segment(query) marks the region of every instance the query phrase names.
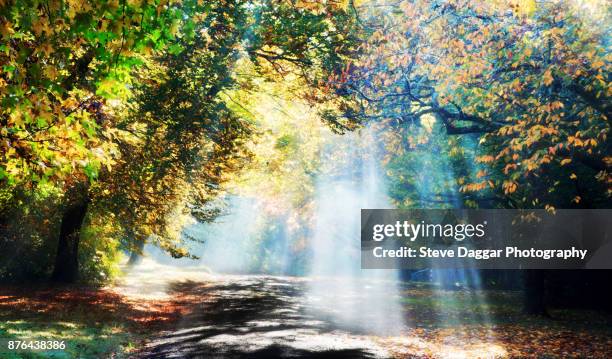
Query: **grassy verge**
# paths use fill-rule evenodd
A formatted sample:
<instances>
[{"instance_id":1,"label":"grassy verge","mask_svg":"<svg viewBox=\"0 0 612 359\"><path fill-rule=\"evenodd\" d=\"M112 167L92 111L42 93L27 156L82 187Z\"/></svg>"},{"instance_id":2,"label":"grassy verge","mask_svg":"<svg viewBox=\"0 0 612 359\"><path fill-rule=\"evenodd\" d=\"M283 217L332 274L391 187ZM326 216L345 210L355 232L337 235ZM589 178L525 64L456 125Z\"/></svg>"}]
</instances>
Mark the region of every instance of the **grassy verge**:
<instances>
[{"instance_id":1,"label":"grassy verge","mask_svg":"<svg viewBox=\"0 0 612 359\"><path fill-rule=\"evenodd\" d=\"M145 340L165 329L172 328L188 304L180 298L153 301L140 300L136 301L107 289L74 287L66 288L53 288L45 287L21 288L7 286L0 288L0 338L22 340L63 340L66 345L65 351L44 351L0 352L1 358L123 358L143 344Z\"/></svg>"}]
</instances>

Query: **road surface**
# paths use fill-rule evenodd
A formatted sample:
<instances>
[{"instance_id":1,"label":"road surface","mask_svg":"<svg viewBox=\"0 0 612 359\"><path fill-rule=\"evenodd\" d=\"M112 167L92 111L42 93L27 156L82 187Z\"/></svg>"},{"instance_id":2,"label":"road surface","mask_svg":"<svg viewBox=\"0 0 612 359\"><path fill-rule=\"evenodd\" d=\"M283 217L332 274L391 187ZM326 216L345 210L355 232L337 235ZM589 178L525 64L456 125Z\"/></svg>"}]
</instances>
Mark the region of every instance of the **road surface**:
<instances>
[{"instance_id":1,"label":"road surface","mask_svg":"<svg viewBox=\"0 0 612 359\"><path fill-rule=\"evenodd\" d=\"M287 277L232 275L215 276L193 267L178 268L163 266L147 260L129 273L122 289L130 295L161 296L189 295L198 298L193 307L180 321L175 330L165 332L154 338L133 358L288 358L387 358L391 356L366 332L364 323L354 323L342 315L346 306L351 306L362 313L366 303L360 303L360 297L340 298L340 302L324 298L316 298L308 294L312 279ZM324 303L334 303L330 307Z\"/></svg>"}]
</instances>

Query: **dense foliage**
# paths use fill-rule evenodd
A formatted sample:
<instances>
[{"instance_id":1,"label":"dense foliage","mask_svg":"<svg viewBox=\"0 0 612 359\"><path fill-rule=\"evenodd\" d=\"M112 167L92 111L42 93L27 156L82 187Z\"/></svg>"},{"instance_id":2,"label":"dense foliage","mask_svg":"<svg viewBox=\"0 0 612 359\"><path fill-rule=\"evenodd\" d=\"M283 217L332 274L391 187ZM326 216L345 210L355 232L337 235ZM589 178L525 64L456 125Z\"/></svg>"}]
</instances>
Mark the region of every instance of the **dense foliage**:
<instances>
[{"instance_id":1,"label":"dense foliage","mask_svg":"<svg viewBox=\"0 0 612 359\"><path fill-rule=\"evenodd\" d=\"M138 250L148 239L178 257L189 255L181 245L183 224L191 220L212 220L218 212L210 203L223 189L223 184L231 173L241 168L249 155L244 146L252 131L250 122L227 106L223 91L253 85L234 71L237 60L251 61L254 75L272 82L289 75L301 78L316 92L325 92L324 80L341 67L343 59L353 51L350 36L353 18L346 3L270 1L257 2L237 1L204 2L200 1L70 2L7 1L0 4L2 73L0 77L2 154L0 164L2 234L7 258L18 253L34 257L40 253L50 260L37 262L36 278L50 271L54 249L57 245L53 279L73 281L81 270L117 251L118 245L107 243L108 237L125 249ZM47 224L43 231L33 227L23 230L24 224L35 219ZM35 237L42 246L27 245ZM16 220L17 213L25 213L24 220ZM3 272L15 272L9 263ZM78 260L86 252L91 257Z\"/></svg>"},{"instance_id":2,"label":"dense foliage","mask_svg":"<svg viewBox=\"0 0 612 359\"><path fill-rule=\"evenodd\" d=\"M344 133L366 125L376 130L385 147L384 169L391 198L400 207L562 208L607 207L610 203L610 103L609 4L603 1L464 0L340 1L272 0L250 1L68 1L0 0L0 235L2 278L49 277L59 280L76 280L78 271L90 279L108 279L122 249L138 253L147 241L154 243L175 257L190 256L183 242L191 237L184 226L193 221L214 221L229 187L241 196L257 197L268 219L261 229L261 251L274 254L274 237L292 237L291 254L300 262L315 221L312 217L317 176L330 168L320 168L329 131L320 128L319 119L335 132ZM342 149L324 162L342 167Z\"/></svg>"},{"instance_id":3,"label":"dense foliage","mask_svg":"<svg viewBox=\"0 0 612 359\"><path fill-rule=\"evenodd\" d=\"M337 91L355 99L345 117L387 122L396 129L389 140L391 153L419 153L433 136L423 136L421 128L432 117L440 124L435 127L447 136L463 137L463 140L448 139L450 150L444 153L463 156L478 144L475 162L482 164L471 178L460 164L455 165L454 186L469 198L489 198L494 191L498 207L604 207L609 204L610 102L609 5L604 2L560 1L547 2L525 1L414 1L382 4L367 3L358 8L363 26L361 35L368 40L361 45L359 60L348 64L345 71L334 79ZM441 189L437 192L444 195L447 190Z\"/></svg>"}]
</instances>

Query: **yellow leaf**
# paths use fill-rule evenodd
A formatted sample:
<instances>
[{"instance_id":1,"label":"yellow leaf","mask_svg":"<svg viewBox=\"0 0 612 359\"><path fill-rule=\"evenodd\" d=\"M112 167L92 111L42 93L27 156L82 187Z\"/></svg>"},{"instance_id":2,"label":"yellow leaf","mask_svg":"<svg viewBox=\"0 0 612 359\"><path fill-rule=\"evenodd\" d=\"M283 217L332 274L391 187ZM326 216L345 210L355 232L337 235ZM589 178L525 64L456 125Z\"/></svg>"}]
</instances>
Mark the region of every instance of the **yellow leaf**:
<instances>
[{"instance_id":1,"label":"yellow leaf","mask_svg":"<svg viewBox=\"0 0 612 359\"><path fill-rule=\"evenodd\" d=\"M47 42L45 42L38 47L37 52L41 52L45 54L45 56L47 56L51 55L54 51L54 50L51 44Z\"/></svg>"},{"instance_id":2,"label":"yellow leaf","mask_svg":"<svg viewBox=\"0 0 612 359\"><path fill-rule=\"evenodd\" d=\"M593 61L592 67L596 69L604 66L606 64L603 61L599 60L594 62Z\"/></svg>"},{"instance_id":3,"label":"yellow leaf","mask_svg":"<svg viewBox=\"0 0 612 359\"><path fill-rule=\"evenodd\" d=\"M486 155L484 156L480 156L476 158L476 161L482 163L487 163L492 162L494 161L494 157L490 155Z\"/></svg>"},{"instance_id":4,"label":"yellow leaf","mask_svg":"<svg viewBox=\"0 0 612 359\"><path fill-rule=\"evenodd\" d=\"M505 193L508 194L515 192L517 188L517 184L515 182L511 181L504 181L504 183L502 185L503 188Z\"/></svg>"},{"instance_id":5,"label":"yellow leaf","mask_svg":"<svg viewBox=\"0 0 612 359\"><path fill-rule=\"evenodd\" d=\"M545 85L548 86L554 81L551 70L549 69L544 73L543 78L543 80Z\"/></svg>"}]
</instances>

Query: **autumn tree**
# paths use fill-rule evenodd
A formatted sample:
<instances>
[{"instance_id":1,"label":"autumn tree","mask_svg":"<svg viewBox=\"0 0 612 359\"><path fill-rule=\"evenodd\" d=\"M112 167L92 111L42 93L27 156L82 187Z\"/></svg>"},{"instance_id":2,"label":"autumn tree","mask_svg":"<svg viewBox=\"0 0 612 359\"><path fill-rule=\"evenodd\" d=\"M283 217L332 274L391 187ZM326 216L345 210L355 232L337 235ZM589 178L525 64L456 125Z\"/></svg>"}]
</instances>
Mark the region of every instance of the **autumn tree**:
<instances>
[{"instance_id":1,"label":"autumn tree","mask_svg":"<svg viewBox=\"0 0 612 359\"><path fill-rule=\"evenodd\" d=\"M337 70L353 48L347 38L353 19L346 3L272 1L259 3L243 1L202 2L198 1L99 3L11 1L2 4L0 16L3 41L0 56L4 64L0 82L2 113L0 175L4 203L14 206L13 195L22 189L34 191L48 185L59 189L62 211L54 279L73 282L78 276L79 238L84 221L98 220L109 209L130 242L141 243L150 236L161 239L158 244L178 257L187 254L176 245L184 215L209 219L215 215L204 206L218 191L227 174L239 166L241 156L240 143L249 132L247 123L232 113L218 96L220 92L237 84L230 75L234 62L241 57L249 57L257 66L260 74L272 80L292 73L305 79L315 92L322 87L323 80ZM297 70L288 72L288 64Z\"/></svg>"},{"instance_id":2,"label":"autumn tree","mask_svg":"<svg viewBox=\"0 0 612 359\"><path fill-rule=\"evenodd\" d=\"M604 42L607 21L587 19L581 9L565 2L539 3L527 1L492 2L470 1L403 1L397 4L361 8L364 34L370 38L361 48L362 56L335 79L338 91L354 98L354 109L363 119L392 121L398 124L419 124L424 115L432 115L440 122L448 135L476 134L483 150L477 162L491 164L478 181L462 184L462 192L477 192L491 187L511 197L523 206L568 206L543 193L540 198L526 198L522 189L545 173L569 172L561 182L572 182L584 190L591 183L600 187L608 185L609 143L607 136L609 128L609 59ZM578 203L590 194L576 189L572 201ZM596 198L588 199L594 205L607 201L607 196ZM567 189L563 184L557 183L551 191Z\"/></svg>"},{"instance_id":3,"label":"autumn tree","mask_svg":"<svg viewBox=\"0 0 612 359\"><path fill-rule=\"evenodd\" d=\"M119 185L129 183L128 195L121 194L110 202L126 204L123 218L133 220L132 224L126 226L139 247L148 237L175 256L188 255L178 244L185 235L176 222L177 211L205 222L214 219L219 209L209 207L209 201L222 191L222 184L233 174L242 168L250 158L243 142L251 135L254 119L249 117L229 94L262 89L250 81L255 77L270 82L285 81L288 76L300 78L301 83L311 83L313 92L322 77L338 68L351 48L340 30L351 25L350 17L342 8L331 6L304 7L283 2L273 2L249 9L244 4L221 6L200 19L194 42L177 44L183 51L157 59L160 69L144 73L143 85L137 87L138 97L132 112L144 127L139 129L147 145L139 151L125 151L129 153L157 154L148 160L133 161L128 155L125 168L139 171L138 177L118 180ZM172 234L167 231L168 223L173 223L174 231L172 240L163 240ZM238 62L249 63L249 73L245 74ZM156 73L160 80L147 81L146 77ZM290 23L295 36L286 36ZM337 14L335 22L328 21L331 13ZM303 91L295 96L306 97L309 91ZM129 121L134 128L139 121ZM119 198L130 198L127 204Z\"/></svg>"},{"instance_id":4,"label":"autumn tree","mask_svg":"<svg viewBox=\"0 0 612 359\"><path fill-rule=\"evenodd\" d=\"M608 208L610 203L610 65L607 37L610 27L608 3L567 2L563 1L541 2L528 0L488 1L436 1L407 0L393 3L367 2L354 7L361 25L360 36L367 39L360 48L359 60L351 63L330 81L338 93L348 97L347 110L336 116L359 122L372 121L389 123L393 148L405 147L408 154L416 152L431 140L441 141L436 135L423 140L422 130L425 120L433 118L451 146L445 154L455 155L470 152L475 164L471 173L455 166L454 182L438 188L433 200L444 201L444 190L455 187L461 192L462 202L504 208ZM529 281L530 288L541 287L541 280ZM536 303L529 311L542 312L542 306ZM476 143L474 151L465 143ZM539 289L530 298L537 298Z\"/></svg>"},{"instance_id":5,"label":"autumn tree","mask_svg":"<svg viewBox=\"0 0 612 359\"><path fill-rule=\"evenodd\" d=\"M222 190L222 184L248 157L242 145L251 132L250 124L232 113L219 97L219 93L232 85L231 71L239 43L243 36L246 14L240 4L232 6L226 5L213 8L208 14L201 14L194 41L179 41L175 46L182 49L176 54L169 53L151 60L147 68L136 75L140 82L134 86L134 96L125 119L119 127L132 134L119 144L123 155L110 178L102 183L98 191L101 207L109 209L120 218L130 246L138 253L147 239L152 239L161 247L177 257L186 256L186 252L180 245L183 234L181 228L191 215L202 221L212 220L217 212L207 204Z\"/></svg>"}]
</instances>

